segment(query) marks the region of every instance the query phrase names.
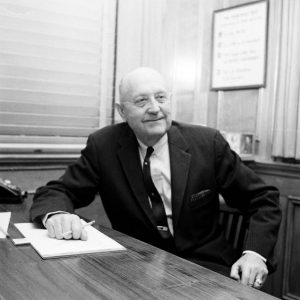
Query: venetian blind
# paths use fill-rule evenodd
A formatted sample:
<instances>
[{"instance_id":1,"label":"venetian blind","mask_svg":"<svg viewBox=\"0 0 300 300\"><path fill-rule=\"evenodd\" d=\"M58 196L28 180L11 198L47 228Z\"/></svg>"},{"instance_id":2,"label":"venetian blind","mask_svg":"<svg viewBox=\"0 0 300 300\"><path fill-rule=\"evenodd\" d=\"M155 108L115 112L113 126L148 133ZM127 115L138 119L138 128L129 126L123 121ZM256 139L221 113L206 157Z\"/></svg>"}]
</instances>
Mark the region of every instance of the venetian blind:
<instances>
[{"instance_id":1,"label":"venetian blind","mask_svg":"<svg viewBox=\"0 0 300 300\"><path fill-rule=\"evenodd\" d=\"M110 91L112 87L113 69L115 6L115 1L99 0L53 0L49 1L33 0L0 0L0 153L61 152L78 152L85 143L87 135L107 122L106 105L103 101L109 101Z\"/></svg>"}]
</instances>

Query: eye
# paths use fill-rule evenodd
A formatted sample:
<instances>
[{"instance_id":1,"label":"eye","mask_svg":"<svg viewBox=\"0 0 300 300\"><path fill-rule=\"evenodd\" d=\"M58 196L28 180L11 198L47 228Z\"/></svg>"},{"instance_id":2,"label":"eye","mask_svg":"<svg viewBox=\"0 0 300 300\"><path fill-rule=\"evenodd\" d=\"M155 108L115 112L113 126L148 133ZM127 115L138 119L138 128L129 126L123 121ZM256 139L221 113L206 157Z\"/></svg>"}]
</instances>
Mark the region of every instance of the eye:
<instances>
[{"instance_id":1,"label":"eye","mask_svg":"<svg viewBox=\"0 0 300 300\"><path fill-rule=\"evenodd\" d=\"M145 106L148 101L148 98L144 97L140 98L139 98L135 100L134 104L139 107L141 107Z\"/></svg>"},{"instance_id":2,"label":"eye","mask_svg":"<svg viewBox=\"0 0 300 300\"><path fill-rule=\"evenodd\" d=\"M165 94L159 94L155 96L156 101L160 103L162 103L166 102L167 98L167 95Z\"/></svg>"}]
</instances>

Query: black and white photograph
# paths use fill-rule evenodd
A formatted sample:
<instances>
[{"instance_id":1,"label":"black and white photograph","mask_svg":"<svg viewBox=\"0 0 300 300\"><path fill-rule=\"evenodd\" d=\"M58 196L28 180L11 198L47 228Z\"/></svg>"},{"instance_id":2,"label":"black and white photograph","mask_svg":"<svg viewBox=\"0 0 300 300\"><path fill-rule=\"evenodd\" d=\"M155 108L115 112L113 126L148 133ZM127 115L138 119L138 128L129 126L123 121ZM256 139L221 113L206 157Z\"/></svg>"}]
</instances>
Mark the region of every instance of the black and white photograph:
<instances>
[{"instance_id":1,"label":"black and white photograph","mask_svg":"<svg viewBox=\"0 0 300 300\"><path fill-rule=\"evenodd\" d=\"M300 265L300 0L0 0L0 300L70 300L94 299L117 300L187 299L300 300L298 273Z\"/></svg>"}]
</instances>

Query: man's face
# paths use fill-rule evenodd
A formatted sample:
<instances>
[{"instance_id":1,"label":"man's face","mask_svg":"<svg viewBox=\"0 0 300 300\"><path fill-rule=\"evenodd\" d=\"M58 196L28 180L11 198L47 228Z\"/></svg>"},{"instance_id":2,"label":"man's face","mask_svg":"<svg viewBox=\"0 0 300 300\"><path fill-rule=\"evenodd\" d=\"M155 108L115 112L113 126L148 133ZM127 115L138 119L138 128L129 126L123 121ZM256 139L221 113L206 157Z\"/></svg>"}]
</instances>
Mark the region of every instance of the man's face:
<instances>
[{"instance_id":1,"label":"man's face","mask_svg":"<svg viewBox=\"0 0 300 300\"><path fill-rule=\"evenodd\" d=\"M145 145L152 146L167 132L171 125L170 98L163 81L159 76L151 75L153 76L135 76L126 84L126 92L119 111L124 120L126 120L136 135Z\"/></svg>"}]
</instances>

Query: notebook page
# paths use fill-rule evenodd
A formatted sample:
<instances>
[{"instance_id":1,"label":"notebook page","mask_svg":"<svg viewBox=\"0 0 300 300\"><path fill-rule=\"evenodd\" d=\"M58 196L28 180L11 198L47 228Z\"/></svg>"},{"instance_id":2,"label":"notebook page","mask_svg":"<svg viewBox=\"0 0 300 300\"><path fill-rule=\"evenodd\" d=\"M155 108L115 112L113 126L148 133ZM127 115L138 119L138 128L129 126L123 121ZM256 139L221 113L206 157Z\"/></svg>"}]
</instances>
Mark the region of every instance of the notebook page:
<instances>
[{"instance_id":1,"label":"notebook page","mask_svg":"<svg viewBox=\"0 0 300 300\"><path fill-rule=\"evenodd\" d=\"M76 240L60 240L49 237L46 229L41 229L37 227L32 223L17 223L15 225L20 232L27 238L29 239L32 246L39 254L43 258L59 257L64 256L80 254L101 252L112 251L117 251L126 250L126 248L121 245L114 240L99 231L93 227L89 226L85 227L88 235L88 241ZM82 220L82 224L87 223Z\"/></svg>"}]
</instances>

